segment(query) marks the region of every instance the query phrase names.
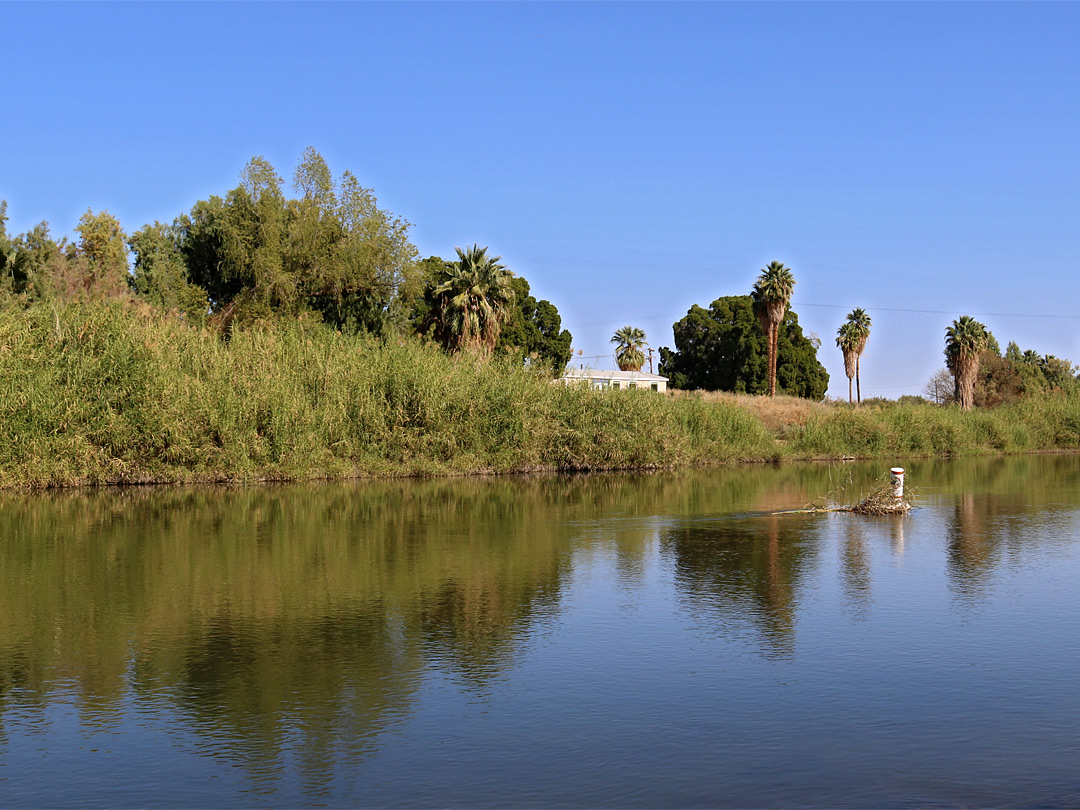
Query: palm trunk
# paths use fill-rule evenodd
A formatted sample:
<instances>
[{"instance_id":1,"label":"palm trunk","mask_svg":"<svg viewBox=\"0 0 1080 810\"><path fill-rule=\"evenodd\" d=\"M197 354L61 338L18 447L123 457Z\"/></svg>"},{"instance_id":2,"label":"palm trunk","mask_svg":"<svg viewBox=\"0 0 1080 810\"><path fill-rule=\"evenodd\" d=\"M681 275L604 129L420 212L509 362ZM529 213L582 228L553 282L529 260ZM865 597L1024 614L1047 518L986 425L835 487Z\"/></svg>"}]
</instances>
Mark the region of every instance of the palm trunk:
<instances>
[{"instance_id":1,"label":"palm trunk","mask_svg":"<svg viewBox=\"0 0 1080 810\"><path fill-rule=\"evenodd\" d=\"M771 397L775 396L776 384L777 353L778 333L778 324L774 323L770 325L768 345L768 395Z\"/></svg>"},{"instance_id":2,"label":"palm trunk","mask_svg":"<svg viewBox=\"0 0 1080 810\"><path fill-rule=\"evenodd\" d=\"M861 390L859 370L859 359L856 355L856 373L855 377L856 385L857 399L859 404L861 405Z\"/></svg>"},{"instance_id":3,"label":"palm trunk","mask_svg":"<svg viewBox=\"0 0 1080 810\"><path fill-rule=\"evenodd\" d=\"M854 401L852 391L852 383L853 381L851 377L849 377L849 404L854 404Z\"/></svg>"},{"instance_id":4,"label":"palm trunk","mask_svg":"<svg viewBox=\"0 0 1080 810\"><path fill-rule=\"evenodd\" d=\"M955 361L956 397L961 409L967 411L973 407L975 385L978 374L979 363L977 358L966 358L960 357Z\"/></svg>"}]
</instances>

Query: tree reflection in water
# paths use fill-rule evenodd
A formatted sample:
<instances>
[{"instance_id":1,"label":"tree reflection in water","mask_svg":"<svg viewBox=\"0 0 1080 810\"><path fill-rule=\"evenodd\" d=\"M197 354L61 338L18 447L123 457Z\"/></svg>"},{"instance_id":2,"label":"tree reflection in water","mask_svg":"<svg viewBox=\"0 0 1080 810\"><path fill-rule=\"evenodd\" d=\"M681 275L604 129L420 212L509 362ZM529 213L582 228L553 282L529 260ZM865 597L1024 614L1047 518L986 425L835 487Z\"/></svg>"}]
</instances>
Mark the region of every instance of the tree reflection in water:
<instances>
[{"instance_id":1,"label":"tree reflection in water","mask_svg":"<svg viewBox=\"0 0 1080 810\"><path fill-rule=\"evenodd\" d=\"M76 707L84 729L114 729L137 705L166 704L199 752L241 767L255 789L270 792L282 773L294 768L306 796L321 797L334 777L368 757L415 712L428 681L445 678L474 697L492 695L529 650L529 635L560 622L572 574L597 562L610 577L618 599L655 588L658 573L698 626L745 640L765 658L794 659L799 622L811 588L833 588L848 618L867 620L873 606L878 548L895 562L932 546L937 577L942 567L955 597L968 604L987 599L997 574L1048 545L1074 543L1080 463L1074 456L958 462L916 461L904 464L928 511L903 518L773 514L813 502L850 471L812 465L662 472L653 474L389 482L233 489L137 489L0 497L0 745L12 722L44 723L50 706L61 700ZM850 467L857 487L875 482L882 464Z\"/></svg>"},{"instance_id":2,"label":"tree reflection in water","mask_svg":"<svg viewBox=\"0 0 1080 810\"><path fill-rule=\"evenodd\" d=\"M693 610L704 616L705 623L714 625L725 633L742 636L750 627L760 636L761 649L769 657L790 657L793 653L800 581L817 557L819 545L817 531L824 516L790 515L762 515L713 521L708 525L686 525L665 532L663 540L675 558L677 581Z\"/></svg>"}]
</instances>

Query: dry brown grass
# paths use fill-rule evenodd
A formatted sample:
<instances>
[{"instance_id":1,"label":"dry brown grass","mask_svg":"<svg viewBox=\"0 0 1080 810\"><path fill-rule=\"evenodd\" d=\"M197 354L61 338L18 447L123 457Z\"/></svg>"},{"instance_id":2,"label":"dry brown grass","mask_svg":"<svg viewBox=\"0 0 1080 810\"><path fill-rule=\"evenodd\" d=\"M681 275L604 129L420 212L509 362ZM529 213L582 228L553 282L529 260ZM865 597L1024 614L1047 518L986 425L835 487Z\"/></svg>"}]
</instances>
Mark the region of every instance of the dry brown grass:
<instances>
[{"instance_id":1,"label":"dry brown grass","mask_svg":"<svg viewBox=\"0 0 1080 810\"><path fill-rule=\"evenodd\" d=\"M829 401L817 402L802 398L780 395L773 397L725 392L681 391L672 390L668 392L671 397L692 397L707 402L723 402L734 404L750 413L770 431L781 435L788 427L805 425L811 416L833 410L837 406Z\"/></svg>"}]
</instances>

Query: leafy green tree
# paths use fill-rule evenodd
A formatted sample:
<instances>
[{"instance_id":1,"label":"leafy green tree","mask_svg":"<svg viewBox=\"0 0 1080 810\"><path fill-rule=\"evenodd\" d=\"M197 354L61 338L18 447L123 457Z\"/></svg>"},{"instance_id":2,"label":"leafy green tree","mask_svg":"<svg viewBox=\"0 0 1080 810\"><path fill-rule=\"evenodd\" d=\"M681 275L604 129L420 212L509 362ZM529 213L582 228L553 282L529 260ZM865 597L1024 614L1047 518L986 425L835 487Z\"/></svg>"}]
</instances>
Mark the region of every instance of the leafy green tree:
<instances>
[{"instance_id":1,"label":"leafy green tree","mask_svg":"<svg viewBox=\"0 0 1080 810\"><path fill-rule=\"evenodd\" d=\"M157 222L137 230L129 239L129 245L134 255L133 285L137 294L157 306L182 313L191 322L203 322L209 311L209 302L205 290L189 282L187 269L178 246L174 227Z\"/></svg>"},{"instance_id":2,"label":"leafy green tree","mask_svg":"<svg viewBox=\"0 0 1080 810\"><path fill-rule=\"evenodd\" d=\"M856 325L849 320L839 327L836 340L836 345L841 350L843 355L846 375L849 381L849 403L854 403L852 388L852 382L857 373L858 348L860 339Z\"/></svg>"},{"instance_id":3,"label":"leafy green tree","mask_svg":"<svg viewBox=\"0 0 1080 810\"><path fill-rule=\"evenodd\" d=\"M615 360L620 369L624 371L640 371L645 359L644 349L647 345L646 340L646 334L639 328L628 325L617 330L609 341L616 345L615 354Z\"/></svg>"},{"instance_id":4,"label":"leafy green tree","mask_svg":"<svg viewBox=\"0 0 1080 810\"><path fill-rule=\"evenodd\" d=\"M974 405L978 407L992 407L1002 403L1011 402L1030 396L1075 389L1079 384L1076 377L1077 369L1069 360L1057 358L1051 355L1042 356L1033 350L1022 351L1015 342L1009 341L1004 354L998 355L990 345L981 353L978 372L974 390Z\"/></svg>"},{"instance_id":5,"label":"leafy green tree","mask_svg":"<svg viewBox=\"0 0 1080 810\"><path fill-rule=\"evenodd\" d=\"M25 291L28 279L29 252L19 249L15 241L9 237L6 230L7 214L7 202L0 199L0 288L10 295L19 295Z\"/></svg>"},{"instance_id":6,"label":"leafy green tree","mask_svg":"<svg viewBox=\"0 0 1080 810\"><path fill-rule=\"evenodd\" d=\"M31 300L48 298L53 292L54 287L52 277L57 268L66 267L67 263L66 250L66 238L58 242L51 237L48 224L43 221L29 231L18 236L10 241L14 252L8 254L12 259L12 264L8 266L11 292L18 295L24 294Z\"/></svg>"},{"instance_id":7,"label":"leafy green tree","mask_svg":"<svg viewBox=\"0 0 1080 810\"><path fill-rule=\"evenodd\" d=\"M225 196L201 201L174 223L177 247L187 267L189 282L205 290L215 316L224 324L237 317L245 319L314 311L337 329L378 332L401 327L407 320L405 300L416 296L420 289L415 250L408 237L409 223L380 208L372 190L363 188L352 174L346 171L336 185L324 159L312 148L306 149L293 176L298 199L286 199L277 171L262 157L253 158L243 170L240 185Z\"/></svg>"},{"instance_id":8,"label":"leafy green tree","mask_svg":"<svg viewBox=\"0 0 1080 810\"><path fill-rule=\"evenodd\" d=\"M516 276L511 279L511 286L514 292L515 303L508 321L503 328L496 348L520 351L526 360L532 359L550 368L556 376L563 371L571 358L572 335L569 331L561 328L561 318L556 307L547 300L537 301L530 293L529 283L522 277Z\"/></svg>"},{"instance_id":9,"label":"leafy green tree","mask_svg":"<svg viewBox=\"0 0 1080 810\"><path fill-rule=\"evenodd\" d=\"M766 336L768 351L768 396L775 396L777 376L779 328L782 323L792 295L795 281L791 271L778 261L774 261L762 270L752 289L751 296L754 302L754 310L762 330Z\"/></svg>"},{"instance_id":10,"label":"leafy green tree","mask_svg":"<svg viewBox=\"0 0 1080 810\"><path fill-rule=\"evenodd\" d=\"M514 301L514 291L511 285L512 272L499 263L500 257L488 257L487 248L474 245L464 250L455 247L459 259L448 263L443 276L432 292L436 303L434 312L436 337L449 352L467 350L488 354L497 343L503 326L510 318Z\"/></svg>"},{"instance_id":11,"label":"leafy green tree","mask_svg":"<svg viewBox=\"0 0 1080 810\"><path fill-rule=\"evenodd\" d=\"M118 220L106 210L96 214L89 210L81 217L76 229L79 236L76 258L85 273L83 284L86 290L94 295L103 297L120 295L129 289L131 280L129 272L127 249L127 238Z\"/></svg>"},{"instance_id":12,"label":"leafy green tree","mask_svg":"<svg viewBox=\"0 0 1080 810\"><path fill-rule=\"evenodd\" d=\"M729 391L754 394L766 394L769 388L768 345L758 322L751 296L727 296L713 301L708 310L694 304L684 318L673 325L676 349L660 348L660 373L669 377L672 388ZM788 309L777 332L777 383L781 391L790 395L822 400L828 387L829 374L817 359L817 347L802 332L796 313Z\"/></svg>"},{"instance_id":13,"label":"leafy green tree","mask_svg":"<svg viewBox=\"0 0 1080 810\"><path fill-rule=\"evenodd\" d=\"M980 357L987 345L988 335L985 325L968 316L962 316L946 329L946 342L945 353L947 365L955 380L955 397L962 410L970 410L974 403L975 384L979 369Z\"/></svg>"},{"instance_id":14,"label":"leafy green tree","mask_svg":"<svg viewBox=\"0 0 1080 810\"><path fill-rule=\"evenodd\" d=\"M409 239L410 223L379 207L373 191L363 187L351 173L345 171L338 186L336 215L341 227L340 238L335 244L330 263L337 269L333 275L319 277L310 294L324 302L316 307L326 320L342 328L351 327L377 333L392 327L399 331L404 328L406 305L421 293L421 278L417 268L417 251Z\"/></svg>"}]
</instances>

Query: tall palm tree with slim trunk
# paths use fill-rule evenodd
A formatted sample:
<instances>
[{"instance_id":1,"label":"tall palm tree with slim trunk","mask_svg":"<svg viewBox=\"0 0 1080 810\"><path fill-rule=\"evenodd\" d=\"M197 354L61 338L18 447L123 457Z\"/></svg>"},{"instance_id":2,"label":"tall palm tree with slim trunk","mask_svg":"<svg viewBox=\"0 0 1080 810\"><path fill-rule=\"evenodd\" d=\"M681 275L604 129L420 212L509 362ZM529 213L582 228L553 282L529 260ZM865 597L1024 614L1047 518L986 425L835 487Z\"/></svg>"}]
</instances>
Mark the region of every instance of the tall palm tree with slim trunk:
<instances>
[{"instance_id":1,"label":"tall palm tree with slim trunk","mask_svg":"<svg viewBox=\"0 0 1080 810\"><path fill-rule=\"evenodd\" d=\"M773 261L763 270L754 285L751 294L754 304L754 312L767 339L768 362L768 396L775 396L778 340L778 332L791 298L795 281L790 269L785 267L781 262Z\"/></svg>"},{"instance_id":2,"label":"tall palm tree with slim trunk","mask_svg":"<svg viewBox=\"0 0 1080 810\"><path fill-rule=\"evenodd\" d=\"M865 349L872 323L870 316L863 308L855 308L847 317L847 323L851 325L857 339L855 362L855 378L857 401L861 404L860 363L861 356Z\"/></svg>"},{"instance_id":3,"label":"tall palm tree with slim trunk","mask_svg":"<svg viewBox=\"0 0 1080 810\"><path fill-rule=\"evenodd\" d=\"M503 325L510 316L515 295L510 283L514 274L499 263L500 257L488 257L487 248L474 245L466 249L456 248L459 260L447 263L446 274L433 291L436 300L438 333L442 343L450 351L472 350L485 354L489 353L497 343Z\"/></svg>"},{"instance_id":4,"label":"tall palm tree with slim trunk","mask_svg":"<svg viewBox=\"0 0 1080 810\"><path fill-rule=\"evenodd\" d=\"M988 337L987 327L969 316L962 316L946 329L945 354L948 368L953 374L955 382L955 396L962 410L970 410L973 405L975 383L978 373L981 352L986 348Z\"/></svg>"},{"instance_id":5,"label":"tall palm tree with slim trunk","mask_svg":"<svg viewBox=\"0 0 1080 810\"><path fill-rule=\"evenodd\" d=\"M837 333L836 344L842 351L844 359L845 373L849 381L849 403L853 404L854 400L852 392L852 381L857 373L857 365L859 336L853 324L849 321L842 324Z\"/></svg>"},{"instance_id":6,"label":"tall palm tree with slim trunk","mask_svg":"<svg viewBox=\"0 0 1080 810\"><path fill-rule=\"evenodd\" d=\"M621 328L615 332L610 342L616 344L615 358L620 370L640 371L645 359L643 350L646 345L646 336L643 330L628 325Z\"/></svg>"}]
</instances>

